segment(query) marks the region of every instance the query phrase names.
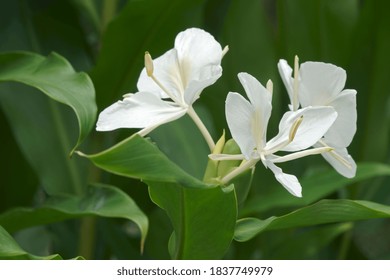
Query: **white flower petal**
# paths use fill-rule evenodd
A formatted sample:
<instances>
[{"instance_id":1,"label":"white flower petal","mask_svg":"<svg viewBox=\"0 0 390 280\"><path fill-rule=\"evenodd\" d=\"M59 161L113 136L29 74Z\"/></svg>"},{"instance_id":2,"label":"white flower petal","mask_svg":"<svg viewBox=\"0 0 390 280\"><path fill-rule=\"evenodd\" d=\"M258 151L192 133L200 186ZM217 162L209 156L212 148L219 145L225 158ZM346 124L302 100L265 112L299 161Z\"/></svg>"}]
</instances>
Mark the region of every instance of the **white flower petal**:
<instances>
[{"instance_id":1,"label":"white flower petal","mask_svg":"<svg viewBox=\"0 0 390 280\"><path fill-rule=\"evenodd\" d=\"M153 60L154 69L153 74L167 90L179 100L183 99L181 96L184 91L184 86L181 77L180 69L177 55L177 51L175 49L171 49L159 57ZM149 92L153 93L157 96L163 98L168 98L168 95L154 82L152 78L147 75L145 67L143 69L138 80L137 87L140 92Z\"/></svg>"},{"instance_id":2,"label":"white flower petal","mask_svg":"<svg viewBox=\"0 0 390 280\"><path fill-rule=\"evenodd\" d=\"M335 109L338 114L336 121L334 123L324 136L326 140L332 142L335 147L341 148L348 147L352 140L356 132L357 124L356 96L356 90L343 90L329 105Z\"/></svg>"},{"instance_id":3,"label":"white flower petal","mask_svg":"<svg viewBox=\"0 0 390 280\"><path fill-rule=\"evenodd\" d=\"M246 159L250 159L252 152L256 146L255 139L252 129L252 122L254 113L254 109L252 105L243 97L237 93L229 92L228 97L227 95L225 110L227 122L228 125L233 138L237 143L240 148Z\"/></svg>"},{"instance_id":4,"label":"white flower petal","mask_svg":"<svg viewBox=\"0 0 390 280\"><path fill-rule=\"evenodd\" d=\"M337 148L330 152L322 153L322 155L328 162L338 173L347 178L351 178L355 177L357 165L356 164L352 157L348 154L348 152L346 148ZM313 146L316 147L323 147L322 143L318 143ZM322 142L331 147L332 147L332 143L323 141Z\"/></svg>"},{"instance_id":5,"label":"white flower petal","mask_svg":"<svg viewBox=\"0 0 390 280\"><path fill-rule=\"evenodd\" d=\"M139 92L113 104L101 112L98 119L96 130L101 131L109 131L121 128L139 128L156 127L160 125L179 118L186 113L186 109L173 105L158 98L153 93L145 92Z\"/></svg>"},{"instance_id":6,"label":"white flower petal","mask_svg":"<svg viewBox=\"0 0 390 280\"><path fill-rule=\"evenodd\" d=\"M238 77L252 105L257 109L268 111L268 114L270 114L271 108L272 95L256 78L249 74L244 72L238 73Z\"/></svg>"},{"instance_id":7,"label":"white flower petal","mask_svg":"<svg viewBox=\"0 0 390 280\"><path fill-rule=\"evenodd\" d=\"M238 74L238 77L255 111L252 122L252 133L255 137L256 145L258 148L262 148L265 144L266 138L266 132L268 124L272 109L272 94L255 78L251 75L243 72Z\"/></svg>"},{"instance_id":8,"label":"white flower petal","mask_svg":"<svg viewBox=\"0 0 390 280\"><path fill-rule=\"evenodd\" d=\"M293 195L297 197L302 197L302 188L296 176L289 174L283 173L282 169L276 166L272 161L266 159L265 164L274 174L277 181L283 185L283 187Z\"/></svg>"},{"instance_id":9,"label":"white flower petal","mask_svg":"<svg viewBox=\"0 0 390 280\"><path fill-rule=\"evenodd\" d=\"M177 52L180 67L180 71L184 87L185 89L191 80L201 80L202 72L202 68L212 65L217 66L221 64L222 56L222 49L220 44L216 41L212 35L201 29L195 28L191 28L177 34L175 41L175 48Z\"/></svg>"},{"instance_id":10,"label":"white flower petal","mask_svg":"<svg viewBox=\"0 0 390 280\"><path fill-rule=\"evenodd\" d=\"M299 72L300 73L299 96L299 101L303 107L312 106L325 106L335 98L344 88L346 80L346 74L345 70L332 64L320 62L306 62L301 64Z\"/></svg>"},{"instance_id":11,"label":"white flower petal","mask_svg":"<svg viewBox=\"0 0 390 280\"><path fill-rule=\"evenodd\" d=\"M280 149L282 151L297 151L305 149L315 144L324 135L334 122L337 116L337 114L332 107L307 107L293 112L291 111L285 113L282 118L279 125L279 134L267 142L265 149L270 151L274 147L286 142L289 138L290 131L295 121L301 117L303 117L302 121L297 130L294 138L291 143Z\"/></svg>"},{"instance_id":12,"label":"white flower petal","mask_svg":"<svg viewBox=\"0 0 390 280\"><path fill-rule=\"evenodd\" d=\"M192 105L199 97L203 89L213 84L221 77L222 73L222 67L220 66L210 65L212 66L204 67L201 72L200 79L201 80L193 80L189 82L188 86L185 91L184 95L185 103L189 105Z\"/></svg>"},{"instance_id":13,"label":"white flower petal","mask_svg":"<svg viewBox=\"0 0 390 280\"><path fill-rule=\"evenodd\" d=\"M292 78L292 74L293 70L292 69L288 64L286 60L282 59L280 59L277 65L278 67L279 73L285 86L290 99L290 102L292 105L293 101L293 83L294 79Z\"/></svg>"}]
</instances>

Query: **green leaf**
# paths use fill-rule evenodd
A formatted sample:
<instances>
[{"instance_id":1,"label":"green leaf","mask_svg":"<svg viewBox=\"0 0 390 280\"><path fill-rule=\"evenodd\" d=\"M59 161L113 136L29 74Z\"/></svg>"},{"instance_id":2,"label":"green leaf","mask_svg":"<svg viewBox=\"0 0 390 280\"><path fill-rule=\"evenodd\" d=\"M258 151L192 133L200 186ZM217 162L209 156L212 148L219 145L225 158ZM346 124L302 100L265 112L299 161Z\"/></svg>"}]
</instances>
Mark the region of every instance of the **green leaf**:
<instances>
[{"instance_id":1,"label":"green leaf","mask_svg":"<svg viewBox=\"0 0 390 280\"><path fill-rule=\"evenodd\" d=\"M62 257L60 255L56 254L44 257L37 256L30 254L23 250L7 231L0 225L0 260L62 260ZM82 259L80 256L75 259Z\"/></svg>"},{"instance_id":2,"label":"green leaf","mask_svg":"<svg viewBox=\"0 0 390 280\"><path fill-rule=\"evenodd\" d=\"M11 233L24 228L61 221L63 220L82 217L91 215L103 217L118 218L123 218L133 221L139 228L141 232L141 249L145 240L148 228L148 219L129 196L119 189L112 186L100 184L94 184L89 187L89 192L83 196L63 195L59 195L51 197L41 206L37 208L14 208L0 215L0 224Z\"/></svg>"},{"instance_id":3,"label":"green leaf","mask_svg":"<svg viewBox=\"0 0 390 280\"><path fill-rule=\"evenodd\" d=\"M100 153L92 155L86 155L79 152L80 155L89 159L97 166L109 172L127 177L140 179L146 181L170 182L172 183L177 182L187 187L202 188L211 187L188 174L175 164L150 141L141 137L137 134L135 134L114 146Z\"/></svg>"},{"instance_id":4,"label":"green leaf","mask_svg":"<svg viewBox=\"0 0 390 280\"><path fill-rule=\"evenodd\" d=\"M390 206L380 204L368 201L338 200L323 200L319 202L309 206L301 208L288 214L279 217L273 216L267 219L263 220L255 218L245 218L238 220L235 232L235 240L242 242L250 239L264 231L317 225L322 224L340 222L346 222L369 219L382 218L390 218Z\"/></svg>"},{"instance_id":5,"label":"green leaf","mask_svg":"<svg viewBox=\"0 0 390 280\"><path fill-rule=\"evenodd\" d=\"M78 120L79 128L79 136L75 147L72 151L84 140L94 125L96 116L97 108L95 102L95 94L93 84L86 73L76 73L68 61L56 53L51 53L47 58L37 54L26 52L0 53L0 82L19 82L33 87L41 91L51 98L72 108L75 113Z\"/></svg>"},{"instance_id":6,"label":"green leaf","mask_svg":"<svg viewBox=\"0 0 390 280\"><path fill-rule=\"evenodd\" d=\"M150 136L152 140L158 144L159 149L165 153L170 159L182 169L196 178L202 178L208 157L209 149L206 142L192 120L186 115L181 118L173 122L167 123L151 132Z\"/></svg>"},{"instance_id":7,"label":"green leaf","mask_svg":"<svg viewBox=\"0 0 390 280\"><path fill-rule=\"evenodd\" d=\"M174 234L169 241L172 257L175 259L218 259L222 257L227 250L233 238L235 223L237 215L237 203L233 186L225 188L217 187L209 189L193 188L186 188L176 183L148 182L150 194L153 201L160 207L166 211L171 220L174 230Z\"/></svg>"},{"instance_id":8,"label":"green leaf","mask_svg":"<svg viewBox=\"0 0 390 280\"><path fill-rule=\"evenodd\" d=\"M65 194L82 194L86 191L87 185L87 175L86 164L79 158L75 157L71 158L68 156L72 146L71 141L77 137L77 123L75 122L74 115L71 109L52 100L31 87L15 83L5 83L0 85L0 106L6 117L13 135L9 134L4 136L16 142L27 161L32 168L39 179L39 187L44 189L44 191L50 195ZM9 180L10 182L9 187L15 186L20 192L21 188L13 180ZM14 154L8 149L6 157L14 159ZM21 165L17 167L18 174L25 173Z\"/></svg>"},{"instance_id":9,"label":"green leaf","mask_svg":"<svg viewBox=\"0 0 390 280\"><path fill-rule=\"evenodd\" d=\"M239 215L246 216L255 213L264 212L274 208L291 207L299 207L308 205L335 192L335 191L358 182L374 177L381 176L390 175L390 166L388 165L377 163L359 163L358 166L356 176L353 178L349 179L342 176L332 169L325 172L314 173L300 180L303 188L303 197L299 198L293 197L282 188L275 186L273 191L269 194L257 195L248 200Z\"/></svg>"}]
</instances>

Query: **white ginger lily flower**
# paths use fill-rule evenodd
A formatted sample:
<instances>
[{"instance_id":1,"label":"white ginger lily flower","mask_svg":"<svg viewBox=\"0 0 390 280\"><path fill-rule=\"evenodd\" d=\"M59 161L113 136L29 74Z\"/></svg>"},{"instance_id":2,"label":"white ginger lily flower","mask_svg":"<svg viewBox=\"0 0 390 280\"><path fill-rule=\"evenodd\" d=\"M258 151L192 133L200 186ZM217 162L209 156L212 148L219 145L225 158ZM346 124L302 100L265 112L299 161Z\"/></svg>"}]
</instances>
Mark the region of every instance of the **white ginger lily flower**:
<instances>
[{"instance_id":1,"label":"white ginger lily flower","mask_svg":"<svg viewBox=\"0 0 390 280\"><path fill-rule=\"evenodd\" d=\"M215 160L236 160L240 159L244 160L244 163L220 180L225 184L238 175L252 167L261 160L265 167L269 168L275 175L276 179L292 194L301 198L301 186L297 178L293 175L283 173L282 169L276 166L275 163L288 161L309 155L321 153L329 151L330 147L322 147L305 150L317 142L326 132L336 119L337 114L333 108L323 106L314 108L309 107L292 112L287 112L280 121L278 135L269 141L266 141L266 134L268 122L271 114L272 86L271 80L267 84L267 89L263 87L259 81L249 74L245 73L239 73L238 77L245 90L248 97L249 101L245 99L242 95L230 91L226 100L226 114L227 122L233 138L241 149L242 155L213 154L208 156ZM278 156L274 154L279 151L296 152L283 156Z\"/></svg>"},{"instance_id":2,"label":"white ginger lily flower","mask_svg":"<svg viewBox=\"0 0 390 280\"><path fill-rule=\"evenodd\" d=\"M354 177L356 173L356 164L352 157L348 154L347 148L350 144L356 131L357 112L356 109L356 90L348 89L344 89L346 78L346 74L345 70L332 64L319 62L304 62L299 68L298 57L295 57L294 74L292 78L292 68L288 65L286 60L281 59L278 64L279 71L288 93L291 101L290 109L294 111L300 107L304 108L308 106L330 106L334 108L339 115L331 127L325 134L325 136L312 146L317 147L331 147L335 149L327 153L321 155L342 175L348 178Z\"/></svg>"},{"instance_id":3,"label":"white ginger lily flower","mask_svg":"<svg viewBox=\"0 0 390 280\"><path fill-rule=\"evenodd\" d=\"M188 113L199 127L210 147L214 148L214 143L207 130L191 106L199 97L203 89L213 84L222 75L221 60L228 48L222 49L220 44L215 40L213 36L203 30L196 28L190 28L178 34L175 40L174 48L152 61L150 53L145 53L145 66L140 75L137 85L139 92L125 95L123 100L113 104L100 113L96 130L101 131L109 131L121 128L143 128L138 132L142 137L160 125L177 119Z\"/></svg>"}]
</instances>

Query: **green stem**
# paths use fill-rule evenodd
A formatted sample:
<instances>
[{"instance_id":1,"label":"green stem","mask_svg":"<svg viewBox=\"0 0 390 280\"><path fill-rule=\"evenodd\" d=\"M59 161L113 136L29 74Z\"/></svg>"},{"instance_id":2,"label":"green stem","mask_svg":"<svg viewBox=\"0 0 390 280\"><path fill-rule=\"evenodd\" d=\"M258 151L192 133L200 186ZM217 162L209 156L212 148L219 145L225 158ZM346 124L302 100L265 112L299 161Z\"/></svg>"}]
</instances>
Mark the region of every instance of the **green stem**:
<instances>
[{"instance_id":1,"label":"green stem","mask_svg":"<svg viewBox=\"0 0 390 280\"><path fill-rule=\"evenodd\" d=\"M180 228L181 226L180 233L175 233L175 239L176 245L175 243L176 248L174 256L175 261L176 260L181 260L185 258L183 258L184 250L184 244L186 241L186 237L185 216L185 206L184 208L185 202L185 195L184 191L181 187L179 188L180 192L181 206L182 208L180 212L179 210L180 220Z\"/></svg>"},{"instance_id":2,"label":"green stem","mask_svg":"<svg viewBox=\"0 0 390 280\"><path fill-rule=\"evenodd\" d=\"M347 257L348 251L350 247L352 239L352 233L353 227L346 232L345 232L343 236L342 241L339 252L338 257L339 260L345 260Z\"/></svg>"},{"instance_id":3,"label":"green stem","mask_svg":"<svg viewBox=\"0 0 390 280\"><path fill-rule=\"evenodd\" d=\"M206 141L209 147L212 153L215 147L215 144L209 132L206 127L201 120L195 111L192 107L189 107L187 113L192 119L199 129Z\"/></svg>"},{"instance_id":4,"label":"green stem","mask_svg":"<svg viewBox=\"0 0 390 280\"><path fill-rule=\"evenodd\" d=\"M234 178L246 171L253 167L259 160L260 159L250 159L239 166L222 178L221 182L224 184L226 184Z\"/></svg>"},{"instance_id":5,"label":"green stem","mask_svg":"<svg viewBox=\"0 0 390 280\"><path fill-rule=\"evenodd\" d=\"M86 259L93 259L95 240L95 234L96 218L94 217L86 217L81 219L80 231L79 250L79 255L85 258Z\"/></svg>"}]
</instances>

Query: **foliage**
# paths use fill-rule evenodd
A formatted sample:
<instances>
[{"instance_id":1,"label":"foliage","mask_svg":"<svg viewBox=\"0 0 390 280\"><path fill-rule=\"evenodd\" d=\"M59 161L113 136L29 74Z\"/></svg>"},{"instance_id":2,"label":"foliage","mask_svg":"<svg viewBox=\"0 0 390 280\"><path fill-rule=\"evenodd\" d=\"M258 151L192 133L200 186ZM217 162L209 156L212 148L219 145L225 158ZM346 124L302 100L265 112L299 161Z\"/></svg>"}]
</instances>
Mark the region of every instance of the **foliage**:
<instances>
[{"instance_id":1,"label":"foliage","mask_svg":"<svg viewBox=\"0 0 390 280\"><path fill-rule=\"evenodd\" d=\"M386 1L277 0L198 0L194 1L166 0L22 1L3 1L0 5L0 122L2 133L1 152L0 223L0 259L167 259L252 259L256 258L291 259L389 259L390 255L388 239L390 198L388 189L390 170L389 153L390 120L389 95L387 91L390 39L388 35L390 3ZM211 33L222 46L229 45L229 51L222 60L223 75L214 85L204 90L194 107L216 141L226 127L224 102L229 91L242 91L236 73L244 71L252 74L264 84L269 78L274 82L273 109L269 134L275 136L277 125L288 101L277 71L278 58L284 58L291 63L296 53L302 61L323 61L342 66L348 72L347 87L357 89L358 118L357 134L348 150L358 163L356 178L347 179L336 173L318 156L299 160L299 164L283 163L283 169L296 173L303 186L302 198L293 197L282 188L268 170L257 169L238 178L229 187L210 180L202 181L206 167L217 174L230 168L231 162L215 166L208 162L208 148L200 133L188 117L163 125L144 138L136 134L134 129L124 129L112 132L94 132L97 114L127 93L136 91L137 79L143 67L143 55L147 50L156 58L172 47L176 34L189 27L199 27ZM378 241L372 244L370 228L374 228Z\"/></svg>"}]
</instances>

